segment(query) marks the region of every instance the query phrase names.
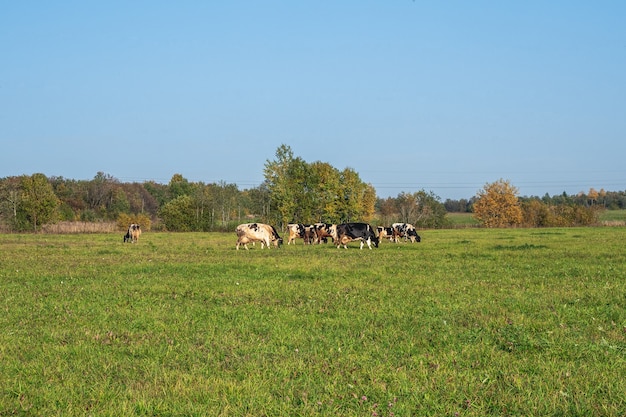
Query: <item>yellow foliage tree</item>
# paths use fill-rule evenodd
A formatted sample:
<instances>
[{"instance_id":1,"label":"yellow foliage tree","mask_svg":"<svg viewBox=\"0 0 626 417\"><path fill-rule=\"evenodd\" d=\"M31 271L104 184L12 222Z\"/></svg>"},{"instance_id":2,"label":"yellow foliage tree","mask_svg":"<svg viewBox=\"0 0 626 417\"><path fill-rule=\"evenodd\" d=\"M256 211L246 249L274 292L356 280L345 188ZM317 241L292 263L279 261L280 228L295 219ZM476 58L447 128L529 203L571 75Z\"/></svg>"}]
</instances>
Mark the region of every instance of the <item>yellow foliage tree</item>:
<instances>
[{"instance_id":1,"label":"yellow foliage tree","mask_svg":"<svg viewBox=\"0 0 626 417\"><path fill-rule=\"evenodd\" d=\"M151 222L150 217L144 214L139 214L131 215L123 213L118 216L117 223L117 227L121 230L127 230L130 224L139 224L143 231L149 231L151 228Z\"/></svg>"},{"instance_id":2,"label":"yellow foliage tree","mask_svg":"<svg viewBox=\"0 0 626 417\"><path fill-rule=\"evenodd\" d=\"M508 180L501 179L495 182L486 184L483 189L478 192L476 201L473 206L474 216L483 226L491 228L504 227L509 227L522 223L523 215L518 199L518 191L516 187L512 186Z\"/></svg>"}]
</instances>

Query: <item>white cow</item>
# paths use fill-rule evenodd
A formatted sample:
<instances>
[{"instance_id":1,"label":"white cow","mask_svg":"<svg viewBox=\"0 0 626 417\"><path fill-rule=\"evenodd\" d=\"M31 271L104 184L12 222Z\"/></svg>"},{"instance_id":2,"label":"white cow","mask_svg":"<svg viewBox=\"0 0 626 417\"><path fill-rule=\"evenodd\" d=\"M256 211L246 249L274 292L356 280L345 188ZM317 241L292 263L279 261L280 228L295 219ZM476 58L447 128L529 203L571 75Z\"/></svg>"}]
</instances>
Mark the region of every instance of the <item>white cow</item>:
<instances>
[{"instance_id":1,"label":"white cow","mask_svg":"<svg viewBox=\"0 0 626 417\"><path fill-rule=\"evenodd\" d=\"M240 245L243 245L246 250L249 250L247 243L261 242L261 249L263 249L266 245L269 249L272 242L276 248L282 243L282 240L273 226L261 223L248 223L246 224L240 224L236 229L238 240L237 239L236 249L239 250Z\"/></svg>"}]
</instances>

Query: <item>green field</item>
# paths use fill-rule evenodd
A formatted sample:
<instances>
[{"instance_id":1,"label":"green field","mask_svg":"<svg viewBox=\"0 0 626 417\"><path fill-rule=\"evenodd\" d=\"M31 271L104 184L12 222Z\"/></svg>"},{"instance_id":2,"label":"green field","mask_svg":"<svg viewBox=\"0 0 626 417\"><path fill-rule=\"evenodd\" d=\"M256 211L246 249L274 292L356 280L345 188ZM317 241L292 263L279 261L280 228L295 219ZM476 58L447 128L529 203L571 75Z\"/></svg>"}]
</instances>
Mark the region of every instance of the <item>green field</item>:
<instances>
[{"instance_id":1,"label":"green field","mask_svg":"<svg viewBox=\"0 0 626 417\"><path fill-rule=\"evenodd\" d=\"M480 222L473 217L473 213L458 213L452 212L446 214L446 218L452 226L457 227L469 227L478 226Z\"/></svg>"},{"instance_id":2,"label":"green field","mask_svg":"<svg viewBox=\"0 0 626 417\"><path fill-rule=\"evenodd\" d=\"M625 416L626 406L626 228L598 228L489 230L475 229L421 231L422 243L381 243L380 249L360 250L355 242L346 250L327 245L309 246L298 244L270 250L235 251L235 234L144 233L138 244L122 244L122 235L0 235L0 329L0 415L75 416L311 416L483 416L488 415L559 416Z\"/></svg>"},{"instance_id":3,"label":"green field","mask_svg":"<svg viewBox=\"0 0 626 417\"><path fill-rule=\"evenodd\" d=\"M602 222L621 222L622 224L626 223L626 210L605 210L600 213L599 220Z\"/></svg>"}]
</instances>

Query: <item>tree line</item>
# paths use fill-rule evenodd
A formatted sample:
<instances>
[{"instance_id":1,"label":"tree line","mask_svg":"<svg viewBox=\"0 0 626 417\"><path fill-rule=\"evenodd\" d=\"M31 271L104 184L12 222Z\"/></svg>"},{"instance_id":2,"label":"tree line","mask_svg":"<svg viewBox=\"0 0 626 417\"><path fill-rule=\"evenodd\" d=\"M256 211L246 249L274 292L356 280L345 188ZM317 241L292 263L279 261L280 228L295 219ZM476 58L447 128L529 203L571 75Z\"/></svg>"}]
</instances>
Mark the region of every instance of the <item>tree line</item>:
<instances>
[{"instance_id":1,"label":"tree line","mask_svg":"<svg viewBox=\"0 0 626 417\"><path fill-rule=\"evenodd\" d=\"M412 222L425 226L442 225L446 210L438 197L424 191L412 194L400 194L397 199L379 200L372 185L362 181L358 173L352 168L337 169L328 163L319 161L309 163L294 155L289 145L277 147L274 160L267 160L264 169L265 180L260 186L241 190L236 184L191 182L179 174L174 174L167 185L152 181L125 183L106 173L98 172L92 180L76 180L59 177L47 177L41 173L10 177L0 179L0 231L37 231L45 224L57 222L117 222L121 227L132 222L146 225L153 230L184 231L231 231L241 222L261 221L283 227L288 223L371 221L377 217L378 205L385 220Z\"/></svg>"},{"instance_id":2,"label":"tree line","mask_svg":"<svg viewBox=\"0 0 626 417\"><path fill-rule=\"evenodd\" d=\"M504 194L511 194L512 212L521 214L503 222L493 221L484 216L489 206L493 216L502 218L503 206L484 204L489 194L487 187L469 200L446 200L443 204L433 192L422 190L412 193L401 192L397 197L379 198L373 186L362 181L357 172L351 168L338 169L325 162L318 161L310 163L295 155L289 146L282 145L276 149L275 159L266 161L264 168L264 182L257 187L240 190L236 184L191 182L179 174L174 174L167 185L152 181L124 183L109 174L98 172L92 180L76 180L35 174L0 178L0 231L37 231L45 224L59 222L117 222L122 227L132 222L143 224L145 229L177 231L231 231L241 222L263 221L282 228L288 223L297 223L366 221L376 225L388 225L395 222L411 223L419 228L439 228L448 226L447 212L471 212L485 226L544 226L590 224L598 208L626 208L626 193L589 190L587 194L534 197L518 197L516 189L506 181ZM501 185L502 180L490 185Z\"/></svg>"}]
</instances>

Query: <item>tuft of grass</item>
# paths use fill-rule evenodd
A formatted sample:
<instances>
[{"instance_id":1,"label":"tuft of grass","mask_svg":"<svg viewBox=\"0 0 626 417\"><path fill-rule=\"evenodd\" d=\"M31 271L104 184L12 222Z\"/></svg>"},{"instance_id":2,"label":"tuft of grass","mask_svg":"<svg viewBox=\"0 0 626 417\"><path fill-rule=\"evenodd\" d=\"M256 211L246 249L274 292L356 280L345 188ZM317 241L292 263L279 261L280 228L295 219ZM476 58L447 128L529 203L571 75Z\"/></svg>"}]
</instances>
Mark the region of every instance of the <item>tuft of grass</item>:
<instances>
[{"instance_id":1,"label":"tuft of grass","mask_svg":"<svg viewBox=\"0 0 626 417\"><path fill-rule=\"evenodd\" d=\"M357 243L340 250L331 245L305 246L301 244L268 250L235 251L235 234L144 233L139 244L125 245L114 235L0 235L0 309L0 415L215 415L224 416L329 415L362 416L459 415L622 415L626 407L626 275L625 228L602 228L507 230L472 229L423 231L421 244L382 242L377 250L359 250Z\"/></svg>"}]
</instances>

